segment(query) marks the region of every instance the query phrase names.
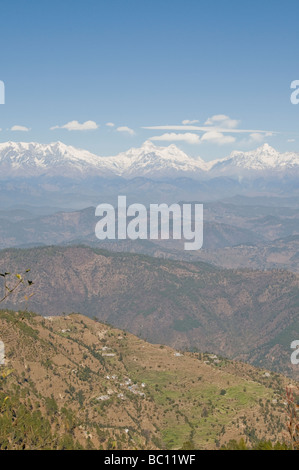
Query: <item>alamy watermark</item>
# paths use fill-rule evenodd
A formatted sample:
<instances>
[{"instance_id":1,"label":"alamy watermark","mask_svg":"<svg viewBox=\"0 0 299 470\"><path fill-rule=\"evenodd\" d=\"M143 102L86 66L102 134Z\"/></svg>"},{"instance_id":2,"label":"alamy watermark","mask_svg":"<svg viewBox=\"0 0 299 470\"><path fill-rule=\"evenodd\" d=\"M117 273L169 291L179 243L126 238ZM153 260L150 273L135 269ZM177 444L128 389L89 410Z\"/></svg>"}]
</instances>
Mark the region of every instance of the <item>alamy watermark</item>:
<instances>
[{"instance_id":1,"label":"alamy watermark","mask_svg":"<svg viewBox=\"0 0 299 470\"><path fill-rule=\"evenodd\" d=\"M293 341L291 345L291 349L292 349L296 350L292 353L291 358L291 363L294 365L299 365L299 340L295 341Z\"/></svg>"},{"instance_id":2,"label":"alamy watermark","mask_svg":"<svg viewBox=\"0 0 299 470\"><path fill-rule=\"evenodd\" d=\"M298 105L299 103L299 80L296 80L291 83L291 89L293 89L294 90L291 95L291 103L294 105Z\"/></svg>"},{"instance_id":3,"label":"alamy watermark","mask_svg":"<svg viewBox=\"0 0 299 470\"><path fill-rule=\"evenodd\" d=\"M5 104L5 86L4 82L0 80L0 105L3 104Z\"/></svg>"},{"instance_id":4,"label":"alamy watermark","mask_svg":"<svg viewBox=\"0 0 299 470\"><path fill-rule=\"evenodd\" d=\"M0 365L5 365L5 347L4 343L0 340Z\"/></svg>"},{"instance_id":5,"label":"alamy watermark","mask_svg":"<svg viewBox=\"0 0 299 470\"><path fill-rule=\"evenodd\" d=\"M145 240L185 240L184 249L189 251L194 250L201 250L203 243L203 204L173 204L169 206L166 204L150 204L149 210L142 204L134 204L127 206L127 201L126 196L119 196L117 210L110 204L101 204L97 206L95 213L96 217L101 217L100 221L96 224L95 233L97 238L101 240L138 240L136 239Z\"/></svg>"}]
</instances>

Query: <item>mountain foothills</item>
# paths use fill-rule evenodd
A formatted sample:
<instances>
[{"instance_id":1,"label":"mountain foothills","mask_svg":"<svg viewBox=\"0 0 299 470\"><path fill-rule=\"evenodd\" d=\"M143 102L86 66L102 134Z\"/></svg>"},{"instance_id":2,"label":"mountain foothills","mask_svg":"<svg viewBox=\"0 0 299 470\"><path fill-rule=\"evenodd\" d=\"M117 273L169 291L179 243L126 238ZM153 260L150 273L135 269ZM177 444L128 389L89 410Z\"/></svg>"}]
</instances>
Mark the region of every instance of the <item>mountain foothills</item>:
<instances>
[{"instance_id":1,"label":"mountain foothills","mask_svg":"<svg viewBox=\"0 0 299 470\"><path fill-rule=\"evenodd\" d=\"M1 310L0 315L0 330L6 353L5 364L0 366L0 449L127 449L218 449L222 446L233 448L283 449L291 446L287 428L289 410L285 389L297 386L282 376L240 363L232 362L212 354L182 353L165 346L152 345L125 332L76 314L43 318L32 313Z\"/></svg>"},{"instance_id":2,"label":"mountain foothills","mask_svg":"<svg viewBox=\"0 0 299 470\"><path fill-rule=\"evenodd\" d=\"M202 261L226 268L241 268L246 267L256 269L286 269L298 273L299 229L299 203L295 198L243 198L238 197L225 200L204 203L204 238L202 251L186 252L182 241L172 240L114 241L99 241L95 235L95 226L98 219L95 216L95 206L77 211L58 211L54 208L26 206L0 211L0 248L17 247L25 248L33 246L82 243L95 247L116 251L129 251L153 256L194 261Z\"/></svg>"},{"instance_id":3,"label":"mountain foothills","mask_svg":"<svg viewBox=\"0 0 299 470\"><path fill-rule=\"evenodd\" d=\"M49 205L66 208L80 209L103 202L115 203L119 194L126 194L129 202L151 203L160 202L178 202L178 200L201 200L208 201L242 194L254 196L258 194L276 196L274 195L298 196L299 154L293 153L281 154L267 144L254 151L244 152L234 152L227 158L213 161L208 163L199 158L191 158L173 144L168 147L158 147L147 140L140 149L133 148L113 157L101 157L84 150L77 149L59 142L46 145L35 143L18 143L10 142L0 144L0 195L3 208L15 204L32 204L33 199L36 205Z\"/></svg>"},{"instance_id":4,"label":"mountain foothills","mask_svg":"<svg viewBox=\"0 0 299 470\"><path fill-rule=\"evenodd\" d=\"M0 263L0 272L20 272L30 267L34 283L33 296L30 300L29 308L45 316L65 313L78 312L127 330L136 335L153 343L159 343L185 350L216 353L231 359L241 360L299 379L299 369L291 364L291 343L299 337L298 309L299 305L299 275L279 270L264 272L245 270L223 270L204 263L179 262L132 254L114 253L82 246L37 248L25 250L6 250L1 252ZM12 294L5 305L11 308L26 308L23 291Z\"/></svg>"}]
</instances>

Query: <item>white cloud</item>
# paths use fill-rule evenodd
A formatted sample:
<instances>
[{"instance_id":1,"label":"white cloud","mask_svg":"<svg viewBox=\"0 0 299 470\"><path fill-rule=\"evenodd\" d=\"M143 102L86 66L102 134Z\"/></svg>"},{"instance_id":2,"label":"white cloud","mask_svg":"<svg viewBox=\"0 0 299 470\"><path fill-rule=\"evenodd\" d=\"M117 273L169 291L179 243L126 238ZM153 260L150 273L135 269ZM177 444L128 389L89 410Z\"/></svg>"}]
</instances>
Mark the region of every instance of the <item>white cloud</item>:
<instances>
[{"instance_id":1,"label":"white cloud","mask_svg":"<svg viewBox=\"0 0 299 470\"><path fill-rule=\"evenodd\" d=\"M111 122L107 122L106 125L108 127L114 127L115 125L115 124Z\"/></svg>"},{"instance_id":2,"label":"white cloud","mask_svg":"<svg viewBox=\"0 0 299 470\"><path fill-rule=\"evenodd\" d=\"M255 133L251 133L249 137L250 137L250 143L259 143L263 142L266 136L265 134Z\"/></svg>"},{"instance_id":3,"label":"white cloud","mask_svg":"<svg viewBox=\"0 0 299 470\"><path fill-rule=\"evenodd\" d=\"M252 132L247 139L244 139L239 142L246 145L256 144L260 144L264 142L266 138L271 137L275 134L272 132L267 132L263 133L257 132Z\"/></svg>"},{"instance_id":4,"label":"white cloud","mask_svg":"<svg viewBox=\"0 0 299 470\"><path fill-rule=\"evenodd\" d=\"M200 139L199 135L192 133L184 133L180 134L174 133L166 133L160 136L155 136L149 139L149 140L154 141L176 141L176 142L180 141L185 142L189 144L198 144L200 143Z\"/></svg>"},{"instance_id":5,"label":"white cloud","mask_svg":"<svg viewBox=\"0 0 299 470\"><path fill-rule=\"evenodd\" d=\"M209 118L208 119L205 123L205 125L212 126L219 125L225 128L232 129L236 128L238 126L239 122L238 120L231 119L229 116L221 114L217 115L215 115Z\"/></svg>"},{"instance_id":6,"label":"white cloud","mask_svg":"<svg viewBox=\"0 0 299 470\"><path fill-rule=\"evenodd\" d=\"M134 130L126 126L121 126L116 129L117 131L122 133L126 133L130 135L135 135L135 134Z\"/></svg>"},{"instance_id":7,"label":"white cloud","mask_svg":"<svg viewBox=\"0 0 299 470\"><path fill-rule=\"evenodd\" d=\"M184 125L188 125L195 124L199 122L198 120L183 120L182 123Z\"/></svg>"},{"instance_id":8,"label":"white cloud","mask_svg":"<svg viewBox=\"0 0 299 470\"><path fill-rule=\"evenodd\" d=\"M289 143L293 143L297 141L294 139L288 139L287 142Z\"/></svg>"},{"instance_id":9,"label":"white cloud","mask_svg":"<svg viewBox=\"0 0 299 470\"><path fill-rule=\"evenodd\" d=\"M92 121L87 121L83 123L82 124L75 120L74 120L62 126L55 126L50 128L50 130L63 129L65 129L69 131L80 131L91 130L95 130L99 127L96 122Z\"/></svg>"},{"instance_id":10,"label":"white cloud","mask_svg":"<svg viewBox=\"0 0 299 470\"><path fill-rule=\"evenodd\" d=\"M15 125L9 130L14 131L25 132L29 132L31 129L24 126L16 125Z\"/></svg>"},{"instance_id":11,"label":"white cloud","mask_svg":"<svg viewBox=\"0 0 299 470\"><path fill-rule=\"evenodd\" d=\"M207 143L219 145L235 144L238 136L238 141L246 144L259 143L263 142L266 137L271 137L279 133L266 130L246 129L237 128L239 121L232 119L228 116L223 114L219 114L211 117L207 120L203 126L195 125L193 124L199 121L184 120L181 125L166 125L143 127L143 129L165 131L166 133L161 136L152 138L151 140L168 140L179 141L179 140L191 143ZM241 135L247 136L240 140ZM187 133L183 135L182 131L186 131Z\"/></svg>"},{"instance_id":12,"label":"white cloud","mask_svg":"<svg viewBox=\"0 0 299 470\"><path fill-rule=\"evenodd\" d=\"M234 143L236 140L236 138L232 136L227 136L220 132L214 131L214 130L204 134L201 139L201 142L205 142L212 143L219 145L224 145Z\"/></svg>"},{"instance_id":13,"label":"white cloud","mask_svg":"<svg viewBox=\"0 0 299 470\"><path fill-rule=\"evenodd\" d=\"M204 133L213 131L217 132L235 134L245 134L260 133L268 136L277 134L277 132L273 131L260 130L246 129L240 129L220 127L201 126L185 125L164 125L160 126L145 126L141 128L151 130L158 130L181 131L200 131Z\"/></svg>"}]
</instances>

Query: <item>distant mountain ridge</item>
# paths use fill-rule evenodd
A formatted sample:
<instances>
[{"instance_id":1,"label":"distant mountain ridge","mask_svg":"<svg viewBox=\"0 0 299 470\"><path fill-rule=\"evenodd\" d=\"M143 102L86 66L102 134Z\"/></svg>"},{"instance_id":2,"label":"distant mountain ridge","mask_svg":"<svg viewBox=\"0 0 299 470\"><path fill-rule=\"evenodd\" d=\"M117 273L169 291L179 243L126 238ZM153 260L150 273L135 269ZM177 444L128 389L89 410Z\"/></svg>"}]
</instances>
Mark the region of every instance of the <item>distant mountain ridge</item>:
<instances>
[{"instance_id":1,"label":"distant mountain ridge","mask_svg":"<svg viewBox=\"0 0 299 470\"><path fill-rule=\"evenodd\" d=\"M6 142L0 144L0 180L46 176L66 176L70 178L83 178L99 176L106 178L117 178L132 179L138 177L144 177L154 179L186 177L197 179L211 179L222 176L231 177L282 174L289 172L299 171L299 153L287 153L281 154L270 146L266 144L253 151L246 152L236 151L226 158L212 161L208 163L201 159L192 158L174 145L166 147L159 147L147 140L140 148L132 148L115 156L105 157L98 156L88 151L69 146L59 142L50 144Z\"/></svg>"}]
</instances>

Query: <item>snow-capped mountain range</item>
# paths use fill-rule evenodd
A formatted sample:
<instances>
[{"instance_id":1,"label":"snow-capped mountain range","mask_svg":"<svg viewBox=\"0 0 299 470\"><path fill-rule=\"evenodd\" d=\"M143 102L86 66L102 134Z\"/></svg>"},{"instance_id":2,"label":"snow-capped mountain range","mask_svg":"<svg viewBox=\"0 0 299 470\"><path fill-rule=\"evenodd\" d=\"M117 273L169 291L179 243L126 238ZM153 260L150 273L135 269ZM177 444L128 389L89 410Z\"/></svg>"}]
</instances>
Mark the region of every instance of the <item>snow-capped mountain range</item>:
<instances>
[{"instance_id":1,"label":"snow-capped mountain range","mask_svg":"<svg viewBox=\"0 0 299 470\"><path fill-rule=\"evenodd\" d=\"M153 179L188 177L195 179L210 179L223 176L227 177L262 176L299 172L299 153L287 153L281 154L267 144L253 151L245 152L236 151L226 158L208 163L199 158L195 159L190 157L174 145L166 147L158 147L148 140L139 148L134 148L111 157L100 157L87 151L68 146L60 142L50 144L6 142L0 144L0 179L25 178L43 176L60 176L72 178L83 178L99 176L109 178L121 177L127 179L142 177Z\"/></svg>"}]
</instances>

